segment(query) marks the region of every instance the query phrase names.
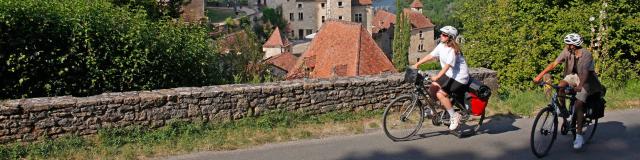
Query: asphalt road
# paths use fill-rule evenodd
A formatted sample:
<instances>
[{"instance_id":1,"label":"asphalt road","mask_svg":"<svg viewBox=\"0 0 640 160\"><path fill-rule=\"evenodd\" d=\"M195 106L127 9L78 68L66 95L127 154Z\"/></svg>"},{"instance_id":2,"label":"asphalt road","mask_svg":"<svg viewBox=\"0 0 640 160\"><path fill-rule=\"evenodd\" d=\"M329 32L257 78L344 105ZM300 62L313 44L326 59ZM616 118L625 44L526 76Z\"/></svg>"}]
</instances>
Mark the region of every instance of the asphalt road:
<instances>
[{"instance_id":1,"label":"asphalt road","mask_svg":"<svg viewBox=\"0 0 640 160\"><path fill-rule=\"evenodd\" d=\"M529 141L531 127L533 120L529 118L516 119L501 117L487 120L485 133L465 138L459 138L446 132L446 127L436 127L428 126L423 128L414 140L399 142L394 142L387 138L381 130L359 135L331 137L322 139L307 140L267 145L241 150L217 152L203 152L171 157L164 157L160 159L185 159L194 160L198 159L233 160L372 160L439 159L447 160L466 159L537 159L531 152ZM577 151L571 148L572 135L559 135L549 154L545 159L582 159L605 160L630 159L640 159L640 109L609 112L601 119L594 139L586 145L583 151Z\"/></svg>"}]
</instances>

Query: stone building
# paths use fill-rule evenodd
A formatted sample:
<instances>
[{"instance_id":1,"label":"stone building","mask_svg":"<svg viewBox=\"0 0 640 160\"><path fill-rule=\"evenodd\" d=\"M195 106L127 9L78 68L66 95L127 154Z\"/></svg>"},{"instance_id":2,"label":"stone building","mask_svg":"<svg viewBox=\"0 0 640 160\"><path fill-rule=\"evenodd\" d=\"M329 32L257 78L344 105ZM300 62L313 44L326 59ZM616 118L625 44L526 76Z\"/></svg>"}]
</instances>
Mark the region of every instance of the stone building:
<instances>
[{"instance_id":1,"label":"stone building","mask_svg":"<svg viewBox=\"0 0 640 160\"><path fill-rule=\"evenodd\" d=\"M406 8L402 10L404 15L409 19L412 28L411 31L409 51L409 63L412 64L416 63L421 58L425 56L435 48L434 33L434 29L435 25L433 25L430 19L422 14L422 8L423 6L420 0L414 0L410 8ZM393 35L396 15L384 10L377 10L375 16L372 21L373 28L372 29L373 35L378 45L382 48L386 55L393 55L392 48Z\"/></svg>"},{"instance_id":2,"label":"stone building","mask_svg":"<svg viewBox=\"0 0 640 160\"><path fill-rule=\"evenodd\" d=\"M372 0L267 0L266 5L271 8L281 7L283 18L289 22L287 31L290 38L297 39L302 39L306 36L317 32L326 20L333 19L357 22L365 26L368 31L371 32L371 20L373 16L372 6Z\"/></svg>"},{"instance_id":3,"label":"stone building","mask_svg":"<svg viewBox=\"0 0 640 160\"><path fill-rule=\"evenodd\" d=\"M290 70L286 79L309 78L324 78L367 75L371 75L389 72L397 72L391 62L377 45L367 30L359 23L351 22L340 20L330 20L325 23L312 41L308 48L297 61L295 65Z\"/></svg>"}]
</instances>

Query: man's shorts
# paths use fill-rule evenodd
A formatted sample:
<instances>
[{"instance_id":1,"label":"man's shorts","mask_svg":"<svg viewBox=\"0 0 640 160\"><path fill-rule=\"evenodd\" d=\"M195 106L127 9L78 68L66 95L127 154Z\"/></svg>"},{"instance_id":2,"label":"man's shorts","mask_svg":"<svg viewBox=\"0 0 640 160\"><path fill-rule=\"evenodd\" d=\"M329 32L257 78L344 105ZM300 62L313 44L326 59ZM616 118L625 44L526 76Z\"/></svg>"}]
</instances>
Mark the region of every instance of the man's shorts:
<instances>
[{"instance_id":1,"label":"man's shorts","mask_svg":"<svg viewBox=\"0 0 640 160\"><path fill-rule=\"evenodd\" d=\"M575 87L579 85L580 83L579 76L578 78L577 74L571 74L564 77L566 78L562 79L570 84L570 85ZM580 92L576 93L576 99L577 99L583 102L586 102L586 100L589 95L585 89L583 87Z\"/></svg>"},{"instance_id":2,"label":"man's shorts","mask_svg":"<svg viewBox=\"0 0 640 160\"><path fill-rule=\"evenodd\" d=\"M454 93L458 95L459 96L463 96L466 90L467 85L461 83L445 75L443 76L442 76L438 79L436 81L441 87L442 90L449 94Z\"/></svg>"}]
</instances>

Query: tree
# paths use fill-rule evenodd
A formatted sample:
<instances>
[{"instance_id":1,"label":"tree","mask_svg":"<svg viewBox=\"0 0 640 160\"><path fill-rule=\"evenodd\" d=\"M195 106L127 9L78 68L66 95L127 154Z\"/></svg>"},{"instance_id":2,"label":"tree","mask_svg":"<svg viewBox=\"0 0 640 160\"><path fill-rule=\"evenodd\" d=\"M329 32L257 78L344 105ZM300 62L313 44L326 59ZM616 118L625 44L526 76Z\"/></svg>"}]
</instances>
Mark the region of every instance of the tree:
<instances>
[{"instance_id":1,"label":"tree","mask_svg":"<svg viewBox=\"0 0 640 160\"><path fill-rule=\"evenodd\" d=\"M111 0L112 3L119 6L127 6L131 9L139 9L141 8L146 10L147 14L150 19L157 20L169 18L179 18L182 12L182 6L190 3L192 0Z\"/></svg>"},{"instance_id":2,"label":"tree","mask_svg":"<svg viewBox=\"0 0 640 160\"><path fill-rule=\"evenodd\" d=\"M403 13L402 9L398 9L396 15L396 23L394 27L394 33L393 38L394 36L392 47L393 63L395 67L398 71L404 71L407 66L409 65L408 60L408 53L410 41L410 34L411 26L407 16ZM403 5L402 0L397 0L397 7L399 8Z\"/></svg>"}]
</instances>

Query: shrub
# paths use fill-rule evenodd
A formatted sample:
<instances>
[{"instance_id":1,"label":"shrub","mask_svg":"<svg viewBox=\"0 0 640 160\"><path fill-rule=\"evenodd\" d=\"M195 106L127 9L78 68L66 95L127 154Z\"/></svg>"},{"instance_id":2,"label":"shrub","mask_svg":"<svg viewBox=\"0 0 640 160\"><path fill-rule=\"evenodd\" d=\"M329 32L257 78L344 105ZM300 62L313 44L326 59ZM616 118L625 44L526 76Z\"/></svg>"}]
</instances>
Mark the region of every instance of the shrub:
<instances>
[{"instance_id":1,"label":"shrub","mask_svg":"<svg viewBox=\"0 0 640 160\"><path fill-rule=\"evenodd\" d=\"M67 95L84 96L114 91L142 90L173 87L210 85L219 83L217 67L217 57L203 27L162 20L150 20L143 9L138 10L115 6L105 0L73 0L57 1L23 0L19 1L7 0L0 0L0 78L0 98L14 98Z\"/></svg>"}]
</instances>

